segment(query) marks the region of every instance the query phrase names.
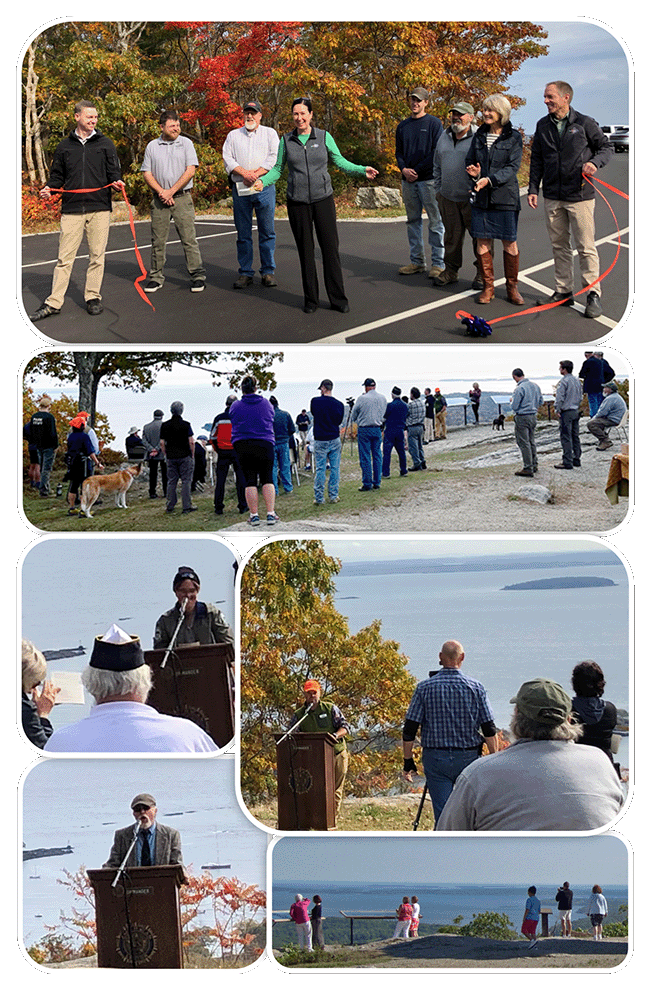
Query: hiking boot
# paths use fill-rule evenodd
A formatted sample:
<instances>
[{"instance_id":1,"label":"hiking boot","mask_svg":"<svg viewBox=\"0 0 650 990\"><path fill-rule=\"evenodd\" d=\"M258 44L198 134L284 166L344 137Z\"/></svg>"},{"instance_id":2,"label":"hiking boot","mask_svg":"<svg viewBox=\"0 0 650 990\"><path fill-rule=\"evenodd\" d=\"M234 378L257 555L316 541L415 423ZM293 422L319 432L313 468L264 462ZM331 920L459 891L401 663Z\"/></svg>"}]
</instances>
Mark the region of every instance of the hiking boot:
<instances>
[{"instance_id":1,"label":"hiking boot","mask_svg":"<svg viewBox=\"0 0 650 990\"><path fill-rule=\"evenodd\" d=\"M424 273L426 272L426 267L422 264L415 264L411 263L411 264L401 267L398 271L400 275L405 275L405 276Z\"/></svg>"},{"instance_id":2,"label":"hiking boot","mask_svg":"<svg viewBox=\"0 0 650 990\"><path fill-rule=\"evenodd\" d=\"M263 274L261 280L262 286L269 288L272 287L277 287L278 284L274 277L273 273L266 273L268 274Z\"/></svg>"},{"instance_id":3,"label":"hiking boot","mask_svg":"<svg viewBox=\"0 0 650 990\"><path fill-rule=\"evenodd\" d=\"M253 282L253 277L245 275L241 275L233 284L233 288L241 290L246 288L250 286Z\"/></svg>"},{"instance_id":4,"label":"hiking boot","mask_svg":"<svg viewBox=\"0 0 650 990\"><path fill-rule=\"evenodd\" d=\"M438 266L434 265L429 269L428 276L430 279L434 279L443 274L444 269Z\"/></svg>"},{"instance_id":5,"label":"hiking boot","mask_svg":"<svg viewBox=\"0 0 650 990\"><path fill-rule=\"evenodd\" d=\"M458 273L446 267L440 274L433 277L432 276L434 285L439 286L445 286L450 285L459 281Z\"/></svg>"}]
</instances>

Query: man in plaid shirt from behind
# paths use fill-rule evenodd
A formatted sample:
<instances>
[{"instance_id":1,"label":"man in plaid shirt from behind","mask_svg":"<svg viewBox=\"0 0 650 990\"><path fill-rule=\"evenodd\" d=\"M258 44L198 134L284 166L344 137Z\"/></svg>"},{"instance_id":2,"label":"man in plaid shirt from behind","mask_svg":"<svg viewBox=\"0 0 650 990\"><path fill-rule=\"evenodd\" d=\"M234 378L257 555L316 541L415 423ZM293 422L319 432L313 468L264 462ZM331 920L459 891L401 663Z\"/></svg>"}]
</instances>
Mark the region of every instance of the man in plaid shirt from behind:
<instances>
[{"instance_id":1,"label":"man in plaid shirt from behind","mask_svg":"<svg viewBox=\"0 0 650 990\"><path fill-rule=\"evenodd\" d=\"M478 758L485 742L490 753L496 752L498 747L497 731L485 688L480 682L465 675L460 669L465 657L462 645L456 641L450 640L442 645L439 660L442 669L417 685L406 715L402 739L404 762L404 773L409 777L417 769L413 757L414 741L419 727L421 736L423 767L433 807L436 823L452 790L456 779L465 767Z\"/></svg>"}]
</instances>

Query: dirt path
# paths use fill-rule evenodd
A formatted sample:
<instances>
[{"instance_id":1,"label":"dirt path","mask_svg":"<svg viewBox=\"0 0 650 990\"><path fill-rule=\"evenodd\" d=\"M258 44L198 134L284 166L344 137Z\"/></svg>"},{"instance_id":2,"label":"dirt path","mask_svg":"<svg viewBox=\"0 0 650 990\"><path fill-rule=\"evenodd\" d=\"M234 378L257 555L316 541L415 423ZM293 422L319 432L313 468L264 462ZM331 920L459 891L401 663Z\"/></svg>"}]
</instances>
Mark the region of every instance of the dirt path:
<instances>
[{"instance_id":1,"label":"dirt path","mask_svg":"<svg viewBox=\"0 0 650 990\"><path fill-rule=\"evenodd\" d=\"M582 420L581 438L583 446L582 466L571 471L555 470L554 465L562 460L557 423L541 423L537 431L539 472L531 481L513 475L521 466L521 458L514 439L512 422L506 423L506 432L497 432L486 426L459 428L449 432L448 439L426 446L428 484L415 490L400 492L400 477L395 475L383 482L380 490L363 496L369 507L354 513L337 514L279 523L273 532L573 532L607 533L619 528L631 507L626 497L612 507L604 491L612 455L618 449L617 445L606 451L596 451L596 439L586 430L586 421ZM438 451L462 451L466 456L452 464L436 465ZM527 496L539 493L540 487L551 493L551 502L540 503ZM233 531L246 530L248 525L244 521L229 528Z\"/></svg>"}]
</instances>

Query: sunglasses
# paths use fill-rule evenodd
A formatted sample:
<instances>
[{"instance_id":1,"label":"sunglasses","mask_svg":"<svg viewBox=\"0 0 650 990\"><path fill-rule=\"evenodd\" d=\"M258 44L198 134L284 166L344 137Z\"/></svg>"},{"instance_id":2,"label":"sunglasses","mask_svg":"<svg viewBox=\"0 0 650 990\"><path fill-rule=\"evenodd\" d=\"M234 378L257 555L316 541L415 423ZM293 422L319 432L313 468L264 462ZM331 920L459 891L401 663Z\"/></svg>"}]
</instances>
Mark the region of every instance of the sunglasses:
<instances>
[{"instance_id":1,"label":"sunglasses","mask_svg":"<svg viewBox=\"0 0 650 990\"><path fill-rule=\"evenodd\" d=\"M150 810L150 806L139 804L132 809L133 811L138 813L143 812Z\"/></svg>"}]
</instances>

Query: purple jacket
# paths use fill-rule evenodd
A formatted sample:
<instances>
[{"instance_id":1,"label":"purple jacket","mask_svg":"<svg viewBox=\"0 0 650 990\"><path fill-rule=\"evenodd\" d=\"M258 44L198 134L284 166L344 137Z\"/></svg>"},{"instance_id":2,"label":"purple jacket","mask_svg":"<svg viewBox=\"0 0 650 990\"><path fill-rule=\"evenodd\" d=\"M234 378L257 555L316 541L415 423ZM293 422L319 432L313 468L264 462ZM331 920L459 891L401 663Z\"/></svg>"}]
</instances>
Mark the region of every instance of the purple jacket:
<instances>
[{"instance_id":1,"label":"purple jacket","mask_svg":"<svg viewBox=\"0 0 650 990\"><path fill-rule=\"evenodd\" d=\"M245 439L264 440L275 444L275 436L273 427L274 413L274 408L268 400L259 394L244 394L241 399L234 402L230 407L230 417L232 424L232 443Z\"/></svg>"}]
</instances>

